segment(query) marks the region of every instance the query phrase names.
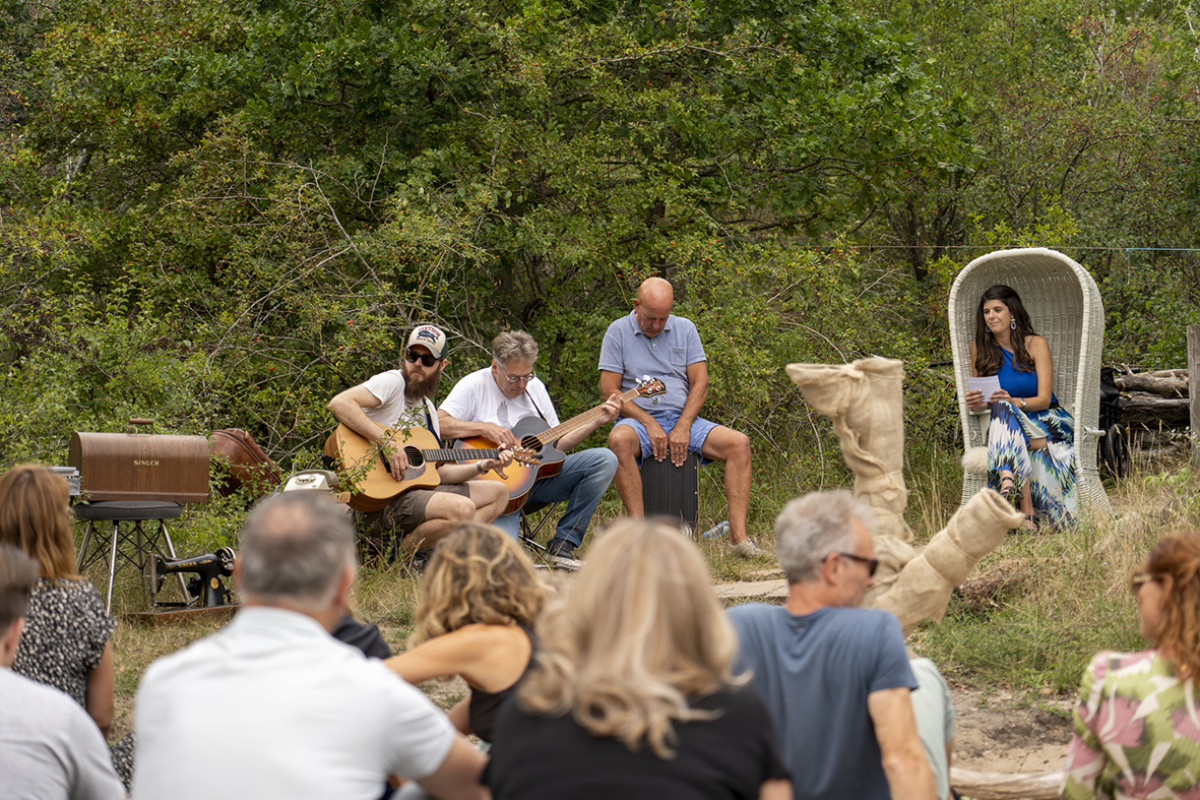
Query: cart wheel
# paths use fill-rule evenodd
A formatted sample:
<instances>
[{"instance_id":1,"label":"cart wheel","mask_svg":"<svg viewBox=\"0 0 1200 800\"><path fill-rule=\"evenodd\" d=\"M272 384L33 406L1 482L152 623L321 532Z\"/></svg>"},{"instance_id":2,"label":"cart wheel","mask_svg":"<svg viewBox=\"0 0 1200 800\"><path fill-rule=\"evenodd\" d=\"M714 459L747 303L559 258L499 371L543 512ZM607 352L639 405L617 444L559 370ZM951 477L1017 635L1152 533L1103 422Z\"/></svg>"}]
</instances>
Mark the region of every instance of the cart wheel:
<instances>
[{"instance_id":1,"label":"cart wheel","mask_svg":"<svg viewBox=\"0 0 1200 800\"><path fill-rule=\"evenodd\" d=\"M1127 441L1127 427L1120 424L1114 424L1108 428L1102 443L1102 459L1109 474L1118 479L1123 479L1130 473L1130 458Z\"/></svg>"}]
</instances>

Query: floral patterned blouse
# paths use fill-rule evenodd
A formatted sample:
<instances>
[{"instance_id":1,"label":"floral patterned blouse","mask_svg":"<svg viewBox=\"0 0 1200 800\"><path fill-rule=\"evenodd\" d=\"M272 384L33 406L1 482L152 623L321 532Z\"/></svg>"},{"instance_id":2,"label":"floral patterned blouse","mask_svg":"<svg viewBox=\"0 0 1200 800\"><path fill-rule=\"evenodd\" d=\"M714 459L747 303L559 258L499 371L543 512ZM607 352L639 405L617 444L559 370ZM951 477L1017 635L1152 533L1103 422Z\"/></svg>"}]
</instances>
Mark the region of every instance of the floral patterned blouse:
<instances>
[{"instance_id":1,"label":"floral patterned blouse","mask_svg":"<svg viewBox=\"0 0 1200 800\"><path fill-rule=\"evenodd\" d=\"M1169 662L1154 649L1135 653L1103 652L1097 655L1083 675L1074 725L1075 731L1068 748L1063 796L1067 800L1090 798L1145 798L1149 800L1200 799L1200 722L1193 679L1179 680Z\"/></svg>"},{"instance_id":2,"label":"floral patterned blouse","mask_svg":"<svg viewBox=\"0 0 1200 800\"><path fill-rule=\"evenodd\" d=\"M13 668L17 673L65 692L86 709L87 677L99 663L106 644L116 624L93 585L85 580L64 580L56 583L43 577L31 597L26 617L26 627L19 644Z\"/></svg>"}]
</instances>

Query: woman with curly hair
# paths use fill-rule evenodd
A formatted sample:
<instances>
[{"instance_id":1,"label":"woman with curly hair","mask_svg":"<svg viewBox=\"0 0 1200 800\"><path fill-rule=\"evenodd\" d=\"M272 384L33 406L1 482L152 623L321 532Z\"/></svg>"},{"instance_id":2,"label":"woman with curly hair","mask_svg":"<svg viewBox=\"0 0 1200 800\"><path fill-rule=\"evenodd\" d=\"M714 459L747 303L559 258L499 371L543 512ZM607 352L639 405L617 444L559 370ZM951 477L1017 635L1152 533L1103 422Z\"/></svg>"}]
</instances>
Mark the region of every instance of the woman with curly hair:
<instances>
[{"instance_id":1,"label":"woman with curly hair","mask_svg":"<svg viewBox=\"0 0 1200 800\"><path fill-rule=\"evenodd\" d=\"M736 636L712 590L702 557L677 529L653 521L627 520L615 523L597 538L585 565L539 626L540 647L533 668L497 719L496 740L484 778L496 800L639 798L791 798L791 787L765 703L731 672L737 648Z\"/></svg>"},{"instance_id":2,"label":"woman with curly hair","mask_svg":"<svg viewBox=\"0 0 1200 800\"><path fill-rule=\"evenodd\" d=\"M979 414L991 406L987 451L989 487L1017 501L1026 518L1021 528L1037 530L1036 512L1042 514L1054 528L1072 526L1077 510L1073 444L1075 422L1053 393L1053 364L1047 339L1037 334L1016 290L1004 285L993 285L983 293L977 311L975 337L971 349L974 376L997 376L1001 387L985 399L979 390L968 391L964 399L969 409Z\"/></svg>"},{"instance_id":3,"label":"woman with curly hair","mask_svg":"<svg viewBox=\"0 0 1200 800\"><path fill-rule=\"evenodd\" d=\"M1200 796L1200 711L1196 694L1196 678L1200 670L1200 534L1185 534L1164 538L1153 547L1144 565L1134 573L1131 586L1137 600L1141 635L1155 644L1153 648L1135 653L1101 652L1084 672L1075 717L1075 732L1068 748L1063 796L1067 800L1087 798L1190 798Z\"/></svg>"},{"instance_id":4,"label":"woman with curly hair","mask_svg":"<svg viewBox=\"0 0 1200 800\"><path fill-rule=\"evenodd\" d=\"M17 548L38 562L41 578L30 599L25 630L13 666L14 672L67 693L87 711L107 739L112 724L114 707L114 661L110 638L117 621L106 609L95 587L77 572L69 511L69 488L64 478L40 464L21 464L0 475L0 542ZM133 740L129 735L113 746L113 763L127 787L132 776Z\"/></svg>"},{"instance_id":5,"label":"woman with curly hair","mask_svg":"<svg viewBox=\"0 0 1200 800\"><path fill-rule=\"evenodd\" d=\"M518 544L498 528L478 522L463 523L438 543L420 584L414 632L407 651L383 662L411 684L459 674L471 689L470 695L447 712L453 723L464 735L473 733L486 742L492 741L494 715L525 673L536 644L532 629L544 603L545 591L535 569Z\"/></svg>"}]
</instances>

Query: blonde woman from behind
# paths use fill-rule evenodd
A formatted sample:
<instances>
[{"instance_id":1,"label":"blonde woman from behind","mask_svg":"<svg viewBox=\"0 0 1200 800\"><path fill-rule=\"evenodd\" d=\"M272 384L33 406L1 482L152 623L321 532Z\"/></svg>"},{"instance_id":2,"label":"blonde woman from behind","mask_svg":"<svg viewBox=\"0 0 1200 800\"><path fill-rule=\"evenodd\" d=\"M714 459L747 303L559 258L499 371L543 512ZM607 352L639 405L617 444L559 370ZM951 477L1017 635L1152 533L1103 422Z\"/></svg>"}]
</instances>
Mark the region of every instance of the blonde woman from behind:
<instances>
[{"instance_id":1,"label":"blonde woman from behind","mask_svg":"<svg viewBox=\"0 0 1200 800\"><path fill-rule=\"evenodd\" d=\"M474 734L487 743L492 741L495 714L525 673L535 648L533 626L544 604L545 591L532 564L515 541L495 526L477 522L465 522L438 543L420 584L414 632L409 641L410 650L386 660L385 664L411 684L459 674L468 684L471 694L447 712L456 728L464 734Z\"/></svg>"},{"instance_id":2,"label":"blonde woman from behind","mask_svg":"<svg viewBox=\"0 0 1200 800\"><path fill-rule=\"evenodd\" d=\"M561 600L552 604L539 627L540 648L531 671L497 719L496 740L485 779L497 800L621 798L627 800L710 798L791 798L791 787L767 709L761 699L731 673L738 644L710 586L707 569L697 550L675 528L647 520L622 520L603 532L589 551L589 559Z\"/></svg>"}]
</instances>

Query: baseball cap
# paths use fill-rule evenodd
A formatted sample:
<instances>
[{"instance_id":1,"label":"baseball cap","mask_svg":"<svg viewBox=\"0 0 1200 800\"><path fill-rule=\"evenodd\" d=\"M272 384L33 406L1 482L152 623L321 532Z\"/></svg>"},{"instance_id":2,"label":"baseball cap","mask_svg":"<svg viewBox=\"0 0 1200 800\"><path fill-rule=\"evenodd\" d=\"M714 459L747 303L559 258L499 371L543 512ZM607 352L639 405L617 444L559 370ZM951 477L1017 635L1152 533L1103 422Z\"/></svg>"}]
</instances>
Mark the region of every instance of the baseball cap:
<instances>
[{"instance_id":1,"label":"baseball cap","mask_svg":"<svg viewBox=\"0 0 1200 800\"><path fill-rule=\"evenodd\" d=\"M406 348L419 344L425 346L436 359L443 359L447 338L443 331L433 325L420 325L413 330L408 339Z\"/></svg>"}]
</instances>

